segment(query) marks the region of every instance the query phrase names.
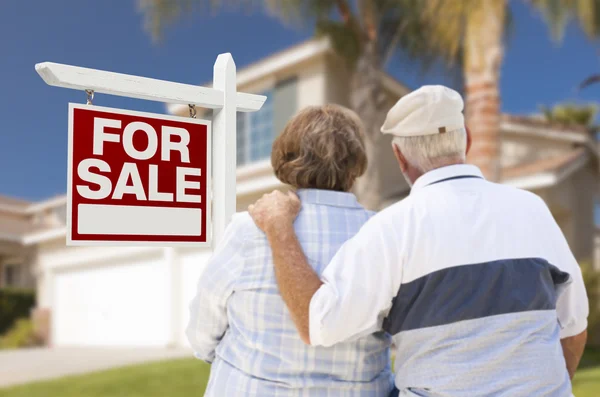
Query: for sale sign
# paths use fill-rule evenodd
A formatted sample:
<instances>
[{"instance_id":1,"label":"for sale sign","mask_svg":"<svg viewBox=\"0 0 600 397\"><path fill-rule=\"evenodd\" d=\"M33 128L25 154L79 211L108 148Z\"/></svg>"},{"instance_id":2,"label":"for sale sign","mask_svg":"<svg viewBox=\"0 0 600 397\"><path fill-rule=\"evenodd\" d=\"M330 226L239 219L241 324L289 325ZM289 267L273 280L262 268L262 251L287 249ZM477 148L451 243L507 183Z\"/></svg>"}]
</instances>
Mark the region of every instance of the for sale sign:
<instances>
[{"instance_id":1,"label":"for sale sign","mask_svg":"<svg viewBox=\"0 0 600 397\"><path fill-rule=\"evenodd\" d=\"M203 245L208 242L210 203L210 121L106 108L89 105L69 104L68 221L67 245L162 245L185 244Z\"/></svg>"}]
</instances>

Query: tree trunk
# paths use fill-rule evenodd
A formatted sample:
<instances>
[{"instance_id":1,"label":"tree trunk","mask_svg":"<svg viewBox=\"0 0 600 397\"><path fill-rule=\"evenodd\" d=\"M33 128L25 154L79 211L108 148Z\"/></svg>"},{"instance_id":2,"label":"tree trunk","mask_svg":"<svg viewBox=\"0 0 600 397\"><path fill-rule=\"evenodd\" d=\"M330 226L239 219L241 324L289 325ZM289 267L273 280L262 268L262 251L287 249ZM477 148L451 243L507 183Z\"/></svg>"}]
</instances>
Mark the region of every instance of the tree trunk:
<instances>
[{"instance_id":1,"label":"tree trunk","mask_svg":"<svg viewBox=\"0 0 600 397\"><path fill-rule=\"evenodd\" d=\"M397 201L409 188L402 175L391 148L391 137L383 135L380 130L391 104L389 97L383 86L381 76L381 60L375 43L371 42L366 44L355 66L352 78L350 104L352 108L359 116L365 125L366 131L365 143L368 160L368 165L365 174L357 180L354 191L362 205L371 210L379 210Z\"/></svg>"},{"instance_id":2,"label":"tree trunk","mask_svg":"<svg viewBox=\"0 0 600 397\"><path fill-rule=\"evenodd\" d=\"M506 5L505 1L499 0L482 0L481 8L471 14L467 24L464 71L466 94L466 124L471 134L473 142L468 158L468 162L478 166L486 177L493 181L499 181L501 176L500 161L500 115L501 107L499 87L500 69L503 59L503 40Z\"/></svg>"}]
</instances>

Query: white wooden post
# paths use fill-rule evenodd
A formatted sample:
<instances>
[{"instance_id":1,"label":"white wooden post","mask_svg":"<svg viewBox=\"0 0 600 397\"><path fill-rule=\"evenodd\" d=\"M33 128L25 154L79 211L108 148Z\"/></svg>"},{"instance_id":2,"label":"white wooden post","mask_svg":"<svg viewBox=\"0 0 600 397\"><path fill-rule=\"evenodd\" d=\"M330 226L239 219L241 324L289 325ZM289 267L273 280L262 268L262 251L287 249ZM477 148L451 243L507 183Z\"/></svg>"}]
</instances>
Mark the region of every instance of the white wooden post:
<instances>
[{"instance_id":1,"label":"white wooden post","mask_svg":"<svg viewBox=\"0 0 600 397\"><path fill-rule=\"evenodd\" d=\"M183 308L187 302L184 302L182 283L182 266L180 254L175 248L171 247L163 248L164 259L168 265L170 280L170 295L171 301L170 303L171 337L169 345L174 346L178 345L180 342L180 337L183 333L182 327L183 321Z\"/></svg>"},{"instance_id":2,"label":"white wooden post","mask_svg":"<svg viewBox=\"0 0 600 397\"><path fill-rule=\"evenodd\" d=\"M220 241L228 224L236 210L236 67L230 52L219 55L214 65L213 88L223 92L223 108L213 110L213 132L212 141L213 149L212 156L213 174L212 178L213 184L213 197L219 197L219 200L213 200L213 220L212 241L213 249Z\"/></svg>"}]
</instances>

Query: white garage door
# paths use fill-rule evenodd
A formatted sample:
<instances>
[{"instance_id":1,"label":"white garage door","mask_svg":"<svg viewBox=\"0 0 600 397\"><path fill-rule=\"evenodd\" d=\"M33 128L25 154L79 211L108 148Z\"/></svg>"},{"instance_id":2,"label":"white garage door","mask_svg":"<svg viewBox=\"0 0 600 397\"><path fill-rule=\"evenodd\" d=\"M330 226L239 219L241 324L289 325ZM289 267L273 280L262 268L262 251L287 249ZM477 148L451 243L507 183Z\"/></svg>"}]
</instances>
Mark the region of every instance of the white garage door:
<instances>
[{"instance_id":1,"label":"white garage door","mask_svg":"<svg viewBox=\"0 0 600 397\"><path fill-rule=\"evenodd\" d=\"M180 329L182 333L180 335L180 344L184 346L189 346L189 343L185 334L185 331L188 325L190 316L189 309L190 303L196 294L198 281L201 274L204 270L208 261L212 254L212 251L208 250L203 250L201 251L187 254L182 256L181 260L182 266L182 275L181 296L183 301L181 305L182 309L182 313L181 317L182 323Z\"/></svg>"},{"instance_id":2,"label":"white garage door","mask_svg":"<svg viewBox=\"0 0 600 397\"><path fill-rule=\"evenodd\" d=\"M53 335L54 344L60 346L165 346L170 340L170 283L168 268L163 258L132 262L79 269L55 274L54 282Z\"/></svg>"}]
</instances>

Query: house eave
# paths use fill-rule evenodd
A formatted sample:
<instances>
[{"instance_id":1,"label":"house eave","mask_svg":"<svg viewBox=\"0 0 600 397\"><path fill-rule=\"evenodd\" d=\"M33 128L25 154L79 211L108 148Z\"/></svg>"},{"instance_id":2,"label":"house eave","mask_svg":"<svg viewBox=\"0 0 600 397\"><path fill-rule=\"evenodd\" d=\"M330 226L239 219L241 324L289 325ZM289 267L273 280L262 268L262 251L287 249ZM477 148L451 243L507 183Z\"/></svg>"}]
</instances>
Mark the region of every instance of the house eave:
<instances>
[{"instance_id":1,"label":"house eave","mask_svg":"<svg viewBox=\"0 0 600 397\"><path fill-rule=\"evenodd\" d=\"M589 137L582 133L559 130L550 127L532 126L512 121L501 121L501 129L503 133L516 133L528 136L545 138L560 141L585 144L589 141Z\"/></svg>"},{"instance_id":2,"label":"house eave","mask_svg":"<svg viewBox=\"0 0 600 397\"><path fill-rule=\"evenodd\" d=\"M66 195L61 195L56 197L39 202L35 203L32 203L25 207L8 205L6 204L0 204L0 211L21 215L30 215L38 212L57 207L64 205L66 205L67 198Z\"/></svg>"},{"instance_id":3,"label":"house eave","mask_svg":"<svg viewBox=\"0 0 600 397\"><path fill-rule=\"evenodd\" d=\"M566 179L578 170L582 168L591 158L591 154L585 151L582 155L570 164L560 169L535 173L535 174L512 178L502 181L503 184L526 190L533 190L547 188L557 185Z\"/></svg>"},{"instance_id":4,"label":"house eave","mask_svg":"<svg viewBox=\"0 0 600 397\"><path fill-rule=\"evenodd\" d=\"M20 236L8 233L4 233L0 232L0 241L4 242L22 244L22 237Z\"/></svg>"},{"instance_id":5,"label":"house eave","mask_svg":"<svg viewBox=\"0 0 600 397\"><path fill-rule=\"evenodd\" d=\"M239 70L237 74L237 85L242 86L274 74L303 62L322 55L332 50L331 44L328 38L317 39L309 40L260 60L245 67ZM167 110L170 114L181 114L187 111L188 107L184 105L176 104L166 104ZM209 83L204 86L210 86L213 84Z\"/></svg>"},{"instance_id":6,"label":"house eave","mask_svg":"<svg viewBox=\"0 0 600 397\"><path fill-rule=\"evenodd\" d=\"M241 69L237 75L237 83L239 87L279 73L284 70L328 53L333 53L332 45L328 38L309 40L275 54ZM405 95L411 91L411 90L389 74L381 71L381 78L384 86L394 95L400 97ZM171 114L184 114L188 111L188 106L177 104L167 104L167 111ZM210 86L209 82L206 86Z\"/></svg>"},{"instance_id":7,"label":"house eave","mask_svg":"<svg viewBox=\"0 0 600 397\"><path fill-rule=\"evenodd\" d=\"M26 235L22 236L21 240L21 244L27 246L44 242L55 239L62 238L66 237L66 227L60 227L44 231L31 233Z\"/></svg>"}]
</instances>

